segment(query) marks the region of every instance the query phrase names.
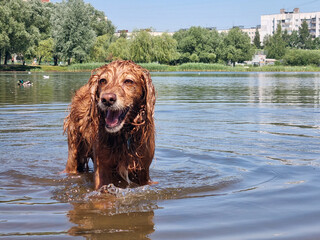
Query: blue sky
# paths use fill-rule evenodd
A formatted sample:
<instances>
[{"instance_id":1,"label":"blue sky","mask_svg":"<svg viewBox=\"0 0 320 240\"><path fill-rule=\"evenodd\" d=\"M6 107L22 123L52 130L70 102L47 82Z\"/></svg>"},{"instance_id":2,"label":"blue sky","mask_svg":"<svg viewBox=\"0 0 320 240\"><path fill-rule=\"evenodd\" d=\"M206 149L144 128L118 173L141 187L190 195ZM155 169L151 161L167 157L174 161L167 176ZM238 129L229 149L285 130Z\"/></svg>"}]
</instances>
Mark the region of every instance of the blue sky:
<instances>
[{"instance_id":1,"label":"blue sky","mask_svg":"<svg viewBox=\"0 0 320 240\"><path fill-rule=\"evenodd\" d=\"M136 29L147 28L151 27L157 31L176 31L182 28L188 28L191 26L214 27L218 29L227 29L236 26L242 25L245 27L254 27L260 24L260 15L267 14L274 14L279 13L281 8L291 11L296 7L300 8L300 12L315 12L320 11L320 0L196 0L103 0L83 0L87 3L93 5L96 9L104 11L107 17L111 20L118 30L126 29L130 31ZM50 0L53 2L58 2L62 0Z\"/></svg>"}]
</instances>

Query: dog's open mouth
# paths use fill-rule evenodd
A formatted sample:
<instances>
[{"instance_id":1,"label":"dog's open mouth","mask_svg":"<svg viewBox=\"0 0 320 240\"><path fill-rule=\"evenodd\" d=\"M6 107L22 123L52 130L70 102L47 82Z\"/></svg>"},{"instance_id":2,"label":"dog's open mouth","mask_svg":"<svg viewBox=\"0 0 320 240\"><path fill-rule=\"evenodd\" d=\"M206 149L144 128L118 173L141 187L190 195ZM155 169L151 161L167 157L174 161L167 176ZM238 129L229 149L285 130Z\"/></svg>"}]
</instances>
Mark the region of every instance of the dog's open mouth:
<instances>
[{"instance_id":1,"label":"dog's open mouth","mask_svg":"<svg viewBox=\"0 0 320 240\"><path fill-rule=\"evenodd\" d=\"M105 125L107 130L114 132L119 131L123 125L124 121L125 118L129 110L129 108L125 108L127 109L119 110L112 110L110 109L106 111L105 116Z\"/></svg>"}]
</instances>

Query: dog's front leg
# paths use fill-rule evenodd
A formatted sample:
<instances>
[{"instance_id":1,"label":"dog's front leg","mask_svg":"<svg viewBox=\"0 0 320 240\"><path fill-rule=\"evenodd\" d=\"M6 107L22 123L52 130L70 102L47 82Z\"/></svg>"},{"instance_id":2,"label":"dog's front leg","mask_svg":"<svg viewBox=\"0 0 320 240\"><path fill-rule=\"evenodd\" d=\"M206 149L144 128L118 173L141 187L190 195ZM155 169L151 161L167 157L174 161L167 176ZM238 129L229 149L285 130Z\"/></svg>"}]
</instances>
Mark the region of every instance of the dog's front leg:
<instances>
[{"instance_id":1,"label":"dog's front leg","mask_svg":"<svg viewBox=\"0 0 320 240\"><path fill-rule=\"evenodd\" d=\"M78 171L78 148L77 146L78 144L71 140L69 136L68 141L68 159L65 170L66 173L77 173Z\"/></svg>"},{"instance_id":2,"label":"dog's front leg","mask_svg":"<svg viewBox=\"0 0 320 240\"><path fill-rule=\"evenodd\" d=\"M113 183L112 174L112 165L104 151L97 151L94 155L94 166L95 180L94 178L95 185L95 189L97 190L101 188L102 186L107 185L111 183Z\"/></svg>"}]
</instances>

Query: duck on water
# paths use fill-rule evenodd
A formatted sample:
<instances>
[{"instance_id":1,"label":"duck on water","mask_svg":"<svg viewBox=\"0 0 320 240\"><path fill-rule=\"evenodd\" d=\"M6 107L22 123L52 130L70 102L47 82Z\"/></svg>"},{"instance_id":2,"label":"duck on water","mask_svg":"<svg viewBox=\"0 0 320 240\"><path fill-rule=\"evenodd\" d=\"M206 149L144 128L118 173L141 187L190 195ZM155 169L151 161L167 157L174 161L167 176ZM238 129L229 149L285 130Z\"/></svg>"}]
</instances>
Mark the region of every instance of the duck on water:
<instances>
[{"instance_id":1,"label":"duck on water","mask_svg":"<svg viewBox=\"0 0 320 240\"><path fill-rule=\"evenodd\" d=\"M17 84L20 86L31 86L34 84L30 81L19 80Z\"/></svg>"}]
</instances>

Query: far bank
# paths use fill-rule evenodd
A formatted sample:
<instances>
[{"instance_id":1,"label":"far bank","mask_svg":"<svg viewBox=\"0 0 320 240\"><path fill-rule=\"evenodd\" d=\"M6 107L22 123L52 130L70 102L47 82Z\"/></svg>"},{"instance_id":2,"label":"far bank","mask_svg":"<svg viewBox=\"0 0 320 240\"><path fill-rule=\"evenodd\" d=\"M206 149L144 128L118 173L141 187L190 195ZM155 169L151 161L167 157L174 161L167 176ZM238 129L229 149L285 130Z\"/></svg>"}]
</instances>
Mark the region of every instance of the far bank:
<instances>
[{"instance_id":1,"label":"far bank","mask_svg":"<svg viewBox=\"0 0 320 240\"><path fill-rule=\"evenodd\" d=\"M186 71L201 72L320 72L320 67L312 65L302 66L286 66L282 65L262 66L240 65L235 66L235 67L227 65L221 64L194 63L186 63L179 65L174 66L155 63L142 63L141 66L145 68L151 72L182 72ZM0 65L0 71L19 71L42 72L88 72L108 63L85 63L81 64L73 64L69 66L63 66L41 65L34 66L28 65L23 66L18 64L10 65Z\"/></svg>"}]
</instances>

